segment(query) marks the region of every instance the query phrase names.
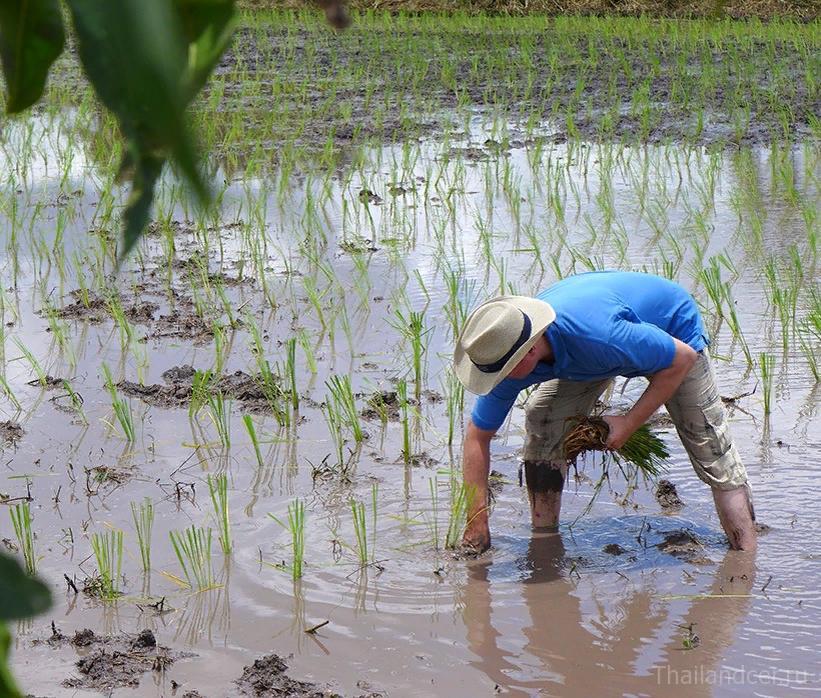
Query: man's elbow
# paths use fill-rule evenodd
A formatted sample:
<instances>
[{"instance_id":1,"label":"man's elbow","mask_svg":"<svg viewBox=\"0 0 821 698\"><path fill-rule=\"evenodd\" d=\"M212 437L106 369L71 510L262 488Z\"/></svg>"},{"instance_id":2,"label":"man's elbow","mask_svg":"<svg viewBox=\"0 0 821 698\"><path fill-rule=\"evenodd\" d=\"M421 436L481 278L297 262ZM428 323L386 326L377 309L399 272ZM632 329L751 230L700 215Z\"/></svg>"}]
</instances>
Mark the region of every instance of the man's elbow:
<instances>
[{"instance_id":1,"label":"man's elbow","mask_svg":"<svg viewBox=\"0 0 821 698\"><path fill-rule=\"evenodd\" d=\"M678 368L682 375L686 375L696 363L698 356L698 352L690 346L677 340L676 356L674 358L674 365L678 363Z\"/></svg>"},{"instance_id":2,"label":"man's elbow","mask_svg":"<svg viewBox=\"0 0 821 698\"><path fill-rule=\"evenodd\" d=\"M494 435L496 430L488 430L482 429L475 425L472 419L468 422L467 431L468 438L472 438L480 442L484 442L489 443Z\"/></svg>"}]
</instances>

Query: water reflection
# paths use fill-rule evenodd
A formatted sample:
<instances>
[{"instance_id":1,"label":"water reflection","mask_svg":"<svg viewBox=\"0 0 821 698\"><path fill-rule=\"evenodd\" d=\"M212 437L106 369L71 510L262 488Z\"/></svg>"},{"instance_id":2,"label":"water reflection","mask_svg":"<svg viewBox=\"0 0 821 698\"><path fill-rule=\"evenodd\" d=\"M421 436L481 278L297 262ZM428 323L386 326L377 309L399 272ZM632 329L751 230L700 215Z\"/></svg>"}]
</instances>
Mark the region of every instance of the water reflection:
<instances>
[{"instance_id":1,"label":"water reflection","mask_svg":"<svg viewBox=\"0 0 821 698\"><path fill-rule=\"evenodd\" d=\"M713 696L715 687L739 682L738 668L722 664L723 652L733 645L737 630L749 614L750 594L757 578L754 554L729 551L713 574L710 588L703 594L692 596L660 596L654 583L643 589L638 581L628 580L626 588L610 595L606 590L609 583L605 578L581 580L568 560L562 533L533 535L524 559L519 563L523 578L513 589L497 589L493 579L493 560L480 560L471 566L463 605L469 648L477 657L471 664L488 676L499 689L512 695L547 696L637 695L658 697L680 695L684 685L688 696ZM509 627L516 618L521 624L520 647Z\"/></svg>"}]
</instances>

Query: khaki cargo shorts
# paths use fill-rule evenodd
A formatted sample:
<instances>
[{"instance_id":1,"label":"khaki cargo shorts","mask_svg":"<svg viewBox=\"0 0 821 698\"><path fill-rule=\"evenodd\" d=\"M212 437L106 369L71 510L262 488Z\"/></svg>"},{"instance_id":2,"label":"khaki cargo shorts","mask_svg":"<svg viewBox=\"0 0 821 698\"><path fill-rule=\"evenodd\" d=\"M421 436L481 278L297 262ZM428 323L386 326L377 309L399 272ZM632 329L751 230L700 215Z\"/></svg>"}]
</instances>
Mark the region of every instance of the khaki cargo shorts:
<instances>
[{"instance_id":1,"label":"khaki cargo shorts","mask_svg":"<svg viewBox=\"0 0 821 698\"><path fill-rule=\"evenodd\" d=\"M707 349L699 353L696 362L666 406L689 458L698 477L713 488L731 490L747 484L747 473L731 436L724 406L718 392L715 374ZM592 412L598 399L614 381L610 379L588 382L554 379L540 384L528 399L526 405L526 439L524 453L525 461L549 462L563 459L562 444L572 424L567 418Z\"/></svg>"}]
</instances>

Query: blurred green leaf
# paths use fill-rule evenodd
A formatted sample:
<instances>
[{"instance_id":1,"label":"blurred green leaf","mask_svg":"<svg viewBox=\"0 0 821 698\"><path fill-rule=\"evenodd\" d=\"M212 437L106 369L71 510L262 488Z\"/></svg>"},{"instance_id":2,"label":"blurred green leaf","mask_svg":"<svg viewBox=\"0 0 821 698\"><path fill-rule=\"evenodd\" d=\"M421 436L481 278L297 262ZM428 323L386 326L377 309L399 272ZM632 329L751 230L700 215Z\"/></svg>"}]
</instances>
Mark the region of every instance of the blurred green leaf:
<instances>
[{"instance_id":1,"label":"blurred green leaf","mask_svg":"<svg viewBox=\"0 0 821 698\"><path fill-rule=\"evenodd\" d=\"M167 156L171 156L201 202L208 201L209 195L198 166L195 147L185 122L185 108L204 82L229 40L233 3L222 0L207 2L184 2L186 12L168 0L68 0L77 37L80 60L101 101L116 115L127 143L127 164L131 166L134 178L134 189L125 213L126 227L120 259L134 246L148 218L154 185Z\"/></svg>"},{"instance_id":2,"label":"blurred green leaf","mask_svg":"<svg viewBox=\"0 0 821 698\"><path fill-rule=\"evenodd\" d=\"M137 243L148 222L155 183L161 174L165 158L153 157L148 153L140 158L133 173L132 190L124 215L124 226L122 243L119 254L120 259L125 258Z\"/></svg>"},{"instance_id":3,"label":"blurred green leaf","mask_svg":"<svg viewBox=\"0 0 821 698\"><path fill-rule=\"evenodd\" d=\"M38 579L28 576L15 558L0 551L0 622L33 616L45 611L51 606L51 594L47 586Z\"/></svg>"},{"instance_id":4,"label":"blurred green leaf","mask_svg":"<svg viewBox=\"0 0 821 698\"><path fill-rule=\"evenodd\" d=\"M16 113L30 106L38 100L42 94L50 66L63 50L65 40L59 0L0 0L0 54L6 86L7 98L6 109L8 113Z\"/></svg>"},{"instance_id":5,"label":"blurred green leaf","mask_svg":"<svg viewBox=\"0 0 821 698\"><path fill-rule=\"evenodd\" d=\"M192 99L205 83L217 62L230 43L235 25L234 0L175 0L184 33L189 44L187 73L185 81L187 94L186 101Z\"/></svg>"},{"instance_id":6,"label":"blurred green leaf","mask_svg":"<svg viewBox=\"0 0 821 698\"><path fill-rule=\"evenodd\" d=\"M0 620L0 698L22 698L22 694L18 690L8 667L8 657L11 640L10 634L5 624Z\"/></svg>"}]
</instances>

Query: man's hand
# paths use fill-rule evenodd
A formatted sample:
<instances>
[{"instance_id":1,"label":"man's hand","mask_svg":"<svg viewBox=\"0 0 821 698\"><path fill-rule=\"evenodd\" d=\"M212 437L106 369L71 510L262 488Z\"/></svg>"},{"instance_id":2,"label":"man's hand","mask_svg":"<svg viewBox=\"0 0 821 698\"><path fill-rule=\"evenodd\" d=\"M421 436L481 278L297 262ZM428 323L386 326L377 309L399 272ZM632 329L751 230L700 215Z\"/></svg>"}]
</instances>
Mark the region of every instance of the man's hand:
<instances>
[{"instance_id":1,"label":"man's hand","mask_svg":"<svg viewBox=\"0 0 821 698\"><path fill-rule=\"evenodd\" d=\"M469 553L480 554L489 549L491 540L487 516L483 516L467 525L461 544L462 549Z\"/></svg>"},{"instance_id":2,"label":"man's hand","mask_svg":"<svg viewBox=\"0 0 821 698\"><path fill-rule=\"evenodd\" d=\"M623 446L634 432L636 428L633 427L629 419L623 416L613 415L603 415L602 418L607 422L610 427L608 437L605 444L609 449L618 450Z\"/></svg>"}]
</instances>

